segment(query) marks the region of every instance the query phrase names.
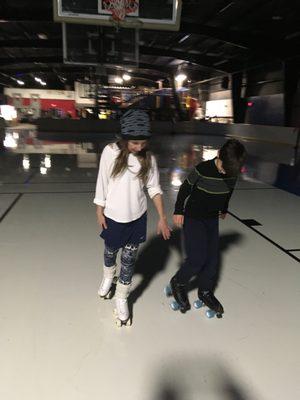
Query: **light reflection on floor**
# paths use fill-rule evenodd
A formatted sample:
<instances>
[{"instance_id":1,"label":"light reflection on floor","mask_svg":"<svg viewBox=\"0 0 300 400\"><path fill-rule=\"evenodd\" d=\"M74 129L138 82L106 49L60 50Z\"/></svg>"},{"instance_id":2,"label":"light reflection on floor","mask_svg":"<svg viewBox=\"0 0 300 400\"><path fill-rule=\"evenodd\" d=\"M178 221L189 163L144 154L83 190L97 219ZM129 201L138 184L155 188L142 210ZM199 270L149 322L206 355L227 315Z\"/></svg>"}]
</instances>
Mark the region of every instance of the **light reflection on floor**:
<instances>
[{"instance_id":1,"label":"light reflection on floor","mask_svg":"<svg viewBox=\"0 0 300 400\"><path fill-rule=\"evenodd\" d=\"M2 179L4 183L7 172L19 174L27 172L43 175L54 175L50 172L55 170L55 174L62 170L66 180L68 171L72 175L76 175L76 171L80 170L80 180L85 179L90 182L92 177L95 178L95 171L98 167L99 155L106 143L116 140L113 135L102 135L92 142L88 141L76 141L76 135L68 135L68 140L58 140L57 133L52 141L50 133L44 139L33 130L16 131L10 128L7 132L4 141L5 152L2 154L0 167ZM247 160L242 179L252 181L261 181L298 195L300 195L300 158L295 149L290 146L286 146L262 143L244 142L248 153ZM210 159L216 156L219 148L226 139L218 137L176 135L163 137L154 136L151 141L151 148L158 159L158 163L164 180L171 182L174 187L178 187L188 171L195 165L201 161Z\"/></svg>"}]
</instances>

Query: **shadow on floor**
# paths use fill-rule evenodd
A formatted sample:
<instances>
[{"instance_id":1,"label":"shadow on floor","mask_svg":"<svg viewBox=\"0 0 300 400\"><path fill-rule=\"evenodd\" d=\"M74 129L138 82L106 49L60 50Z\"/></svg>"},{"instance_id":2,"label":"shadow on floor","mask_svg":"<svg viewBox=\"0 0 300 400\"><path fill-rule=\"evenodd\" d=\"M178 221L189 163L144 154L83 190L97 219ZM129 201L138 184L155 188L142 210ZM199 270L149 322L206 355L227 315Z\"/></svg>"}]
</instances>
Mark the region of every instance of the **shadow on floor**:
<instances>
[{"instance_id":1,"label":"shadow on floor","mask_svg":"<svg viewBox=\"0 0 300 400\"><path fill-rule=\"evenodd\" d=\"M166 268L167 262L173 247L178 252L182 261L183 256L181 230L177 229L172 232L171 240L164 241L161 237L157 236L150 239L143 248L138 257L135 269L135 275L141 275L142 279L138 286L131 292L130 296L129 303L133 304L142 296L144 292L151 283L155 276ZM220 256L216 281L216 286L220 279L222 274L223 265L222 256L231 246L239 244L242 239L242 235L237 232L231 232L226 234L222 234L220 237ZM198 283L196 279L191 281L189 290L192 290L196 288ZM174 275L178 267L181 266L177 264L174 268Z\"/></svg>"},{"instance_id":2,"label":"shadow on floor","mask_svg":"<svg viewBox=\"0 0 300 400\"><path fill-rule=\"evenodd\" d=\"M181 353L180 355L173 355L171 359L164 359L163 370L160 365L153 369L157 373L150 378L152 383L153 391L149 398L151 400L179 400L200 399L231 400L250 400L249 391L233 372L216 357L212 358L202 357L193 357L185 356ZM252 392L251 399L254 399Z\"/></svg>"},{"instance_id":3,"label":"shadow on floor","mask_svg":"<svg viewBox=\"0 0 300 400\"><path fill-rule=\"evenodd\" d=\"M175 248L182 256L181 230L177 229L173 231L170 239L165 241L161 236L155 236L150 239L143 248L138 257L135 268L135 275L142 275L142 280L138 286L130 293L130 303L133 304L142 296L147 287L148 287L155 276L157 274L165 269L172 248Z\"/></svg>"}]
</instances>

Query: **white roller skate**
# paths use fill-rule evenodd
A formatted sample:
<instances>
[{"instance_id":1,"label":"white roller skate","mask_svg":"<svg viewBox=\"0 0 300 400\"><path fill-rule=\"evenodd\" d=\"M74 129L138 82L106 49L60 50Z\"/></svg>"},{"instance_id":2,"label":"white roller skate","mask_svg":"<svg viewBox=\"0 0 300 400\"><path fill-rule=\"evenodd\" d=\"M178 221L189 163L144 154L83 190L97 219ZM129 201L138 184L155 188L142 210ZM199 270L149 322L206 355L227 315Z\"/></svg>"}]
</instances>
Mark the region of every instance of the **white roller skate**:
<instances>
[{"instance_id":1,"label":"white roller skate","mask_svg":"<svg viewBox=\"0 0 300 400\"><path fill-rule=\"evenodd\" d=\"M129 294L130 288L131 285L125 285L119 282L118 281L117 285L115 301L116 301L116 307L114 311L114 312L116 319L116 324L119 328L123 325L130 326L132 322L131 319L129 312L127 299Z\"/></svg>"},{"instance_id":2,"label":"white roller skate","mask_svg":"<svg viewBox=\"0 0 300 400\"><path fill-rule=\"evenodd\" d=\"M111 288L112 290L112 285L114 281L117 265L110 267L103 266L103 277L102 281L98 290L98 295L102 298L107 299L111 299L111 298L113 294Z\"/></svg>"}]
</instances>

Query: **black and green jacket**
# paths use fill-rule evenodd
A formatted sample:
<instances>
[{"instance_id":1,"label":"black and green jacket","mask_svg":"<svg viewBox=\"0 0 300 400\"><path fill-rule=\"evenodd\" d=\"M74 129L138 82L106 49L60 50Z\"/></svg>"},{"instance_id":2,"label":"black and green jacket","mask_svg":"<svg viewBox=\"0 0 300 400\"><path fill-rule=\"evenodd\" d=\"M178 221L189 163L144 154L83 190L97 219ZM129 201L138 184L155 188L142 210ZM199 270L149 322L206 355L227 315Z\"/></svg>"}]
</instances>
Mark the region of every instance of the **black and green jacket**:
<instances>
[{"instance_id":1,"label":"black and green jacket","mask_svg":"<svg viewBox=\"0 0 300 400\"><path fill-rule=\"evenodd\" d=\"M237 179L237 177L230 177L227 175L219 173L215 163L215 159L199 163L185 180L181 186L176 201L174 214L179 214L188 216L197 219L208 217L215 217L219 215L219 212L225 213Z\"/></svg>"}]
</instances>

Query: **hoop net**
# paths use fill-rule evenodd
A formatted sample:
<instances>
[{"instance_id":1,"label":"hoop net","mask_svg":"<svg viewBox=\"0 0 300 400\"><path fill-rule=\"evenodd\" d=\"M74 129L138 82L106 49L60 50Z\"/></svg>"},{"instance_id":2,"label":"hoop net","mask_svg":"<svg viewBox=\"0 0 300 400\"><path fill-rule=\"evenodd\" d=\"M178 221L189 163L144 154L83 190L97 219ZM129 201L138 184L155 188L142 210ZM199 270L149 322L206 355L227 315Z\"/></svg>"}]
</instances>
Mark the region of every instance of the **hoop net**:
<instances>
[{"instance_id":1,"label":"hoop net","mask_svg":"<svg viewBox=\"0 0 300 400\"><path fill-rule=\"evenodd\" d=\"M103 8L108 11L112 13L112 18L117 22L123 21L128 14L133 13L137 11L139 6L139 0L103 0Z\"/></svg>"}]
</instances>

